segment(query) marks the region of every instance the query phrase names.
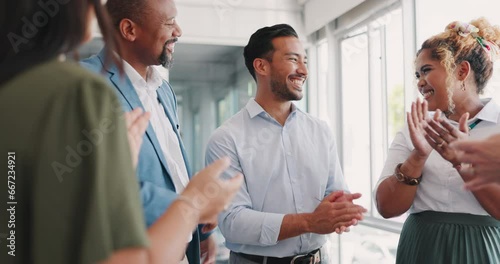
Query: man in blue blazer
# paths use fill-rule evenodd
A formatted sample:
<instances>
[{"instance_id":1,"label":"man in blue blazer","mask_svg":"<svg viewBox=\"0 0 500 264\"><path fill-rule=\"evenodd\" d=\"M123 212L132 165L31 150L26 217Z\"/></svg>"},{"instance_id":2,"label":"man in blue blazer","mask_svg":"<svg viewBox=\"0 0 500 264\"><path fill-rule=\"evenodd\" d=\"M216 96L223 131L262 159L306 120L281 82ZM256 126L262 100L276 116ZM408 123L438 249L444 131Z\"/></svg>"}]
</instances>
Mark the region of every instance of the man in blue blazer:
<instances>
[{"instance_id":1,"label":"man in blue blazer","mask_svg":"<svg viewBox=\"0 0 500 264\"><path fill-rule=\"evenodd\" d=\"M105 54L104 50L98 54L81 62L82 66L103 75L116 90L124 111L128 111L140 107L147 111L151 112L151 120L146 132L141 149L137 169L141 190L141 194L147 225L151 225L158 219L187 183L191 174L187 161L187 156L180 137L176 97L171 87L152 66L156 65L171 66L175 43L182 32L175 19L177 11L173 0L108 0L106 4L107 9L117 30L121 56L124 66L123 76L117 66L111 63L105 67L106 56L117 56L117 54ZM216 251L215 240L209 233L203 234L200 227L193 234L186 253L190 264L200 263L200 239L205 263L214 263Z\"/></svg>"}]
</instances>

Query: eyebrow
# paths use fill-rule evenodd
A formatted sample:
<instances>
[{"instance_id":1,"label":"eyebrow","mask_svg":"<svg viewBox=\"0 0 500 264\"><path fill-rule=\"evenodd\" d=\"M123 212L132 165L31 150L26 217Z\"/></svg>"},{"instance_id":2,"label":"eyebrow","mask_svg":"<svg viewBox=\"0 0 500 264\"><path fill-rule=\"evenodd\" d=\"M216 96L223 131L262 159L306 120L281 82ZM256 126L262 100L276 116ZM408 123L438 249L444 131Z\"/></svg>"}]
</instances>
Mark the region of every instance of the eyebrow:
<instances>
[{"instance_id":1,"label":"eyebrow","mask_svg":"<svg viewBox=\"0 0 500 264\"><path fill-rule=\"evenodd\" d=\"M176 16L168 17L162 16L161 19L163 23L165 23L171 20L175 20L176 18Z\"/></svg>"},{"instance_id":2,"label":"eyebrow","mask_svg":"<svg viewBox=\"0 0 500 264\"><path fill-rule=\"evenodd\" d=\"M433 65L427 64L426 64L420 67L421 72L425 67L430 67Z\"/></svg>"},{"instance_id":3,"label":"eyebrow","mask_svg":"<svg viewBox=\"0 0 500 264\"><path fill-rule=\"evenodd\" d=\"M285 53L285 55L290 55L300 57L301 55L297 53L291 52L287 52L289 53ZM304 59L307 59L307 56L304 56Z\"/></svg>"}]
</instances>

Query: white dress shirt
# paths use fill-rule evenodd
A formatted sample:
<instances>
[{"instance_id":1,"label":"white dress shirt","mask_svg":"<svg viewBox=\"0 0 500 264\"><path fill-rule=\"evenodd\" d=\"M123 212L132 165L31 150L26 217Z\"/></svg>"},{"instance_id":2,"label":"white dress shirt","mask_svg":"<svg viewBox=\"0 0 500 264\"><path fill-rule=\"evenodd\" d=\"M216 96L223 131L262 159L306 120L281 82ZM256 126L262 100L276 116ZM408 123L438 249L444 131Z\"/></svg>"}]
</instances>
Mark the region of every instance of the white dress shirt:
<instances>
[{"instance_id":1,"label":"white dress shirt","mask_svg":"<svg viewBox=\"0 0 500 264\"><path fill-rule=\"evenodd\" d=\"M177 136L168 118L162 105L158 99L157 90L162 85L163 81L160 75L154 67L148 67L147 80L144 80L140 74L129 64L124 60L124 70L138 95L140 100L146 111L151 113L151 117L150 122L154 130L171 173L171 177L177 193L181 193L188 183L189 179L187 171Z\"/></svg>"},{"instance_id":2,"label":"white dress shirt","mask_svg":"<svg viewBox=\"0 0 500 264\"><path fill-rule=\"evenodd\" d=\"M161 75L154 67L148 67L146 80L129 64L123 59L124 70L127 76L130 80L144 108L144 110L151 113L150 122L154 130L164 156L165 157L176 192L180 194L188 183L189 178L180 146L177 136L166 114L163 106L159 100L157 93L163 82ZM186 254L179 264L189 264ZM189 243L192 239L191 233L185 242Z\"/></svg>"},{"instance_id":3,"label":"white dress shirt","mask_svg":"<svg viewBox=\"0 0 500 264\"><path fill-rule=\"evenodd\" d=\"M219 215L219 227L226 240L226 246L233 251L256 255L280 257L291 256L312 251L322 246L327 241L327 236L318 234L308 233L280 241L278 239L283 218L286 214L309 213L313 212L323 198L334 190L348 190L341 169L333 136L327 124L299 110L292 103L292 111L283 126L268 114L254 99L250 100L244 108L215 131L207 145L206 162L208 164L224 156L231 157L231 166L223 175L230 178L237 172L242 172L245 179L241 189L234 198L228 210Z\"/></svg>"},{"instance_id":4,"label":"white dress shirt","mask_svg":"<svg viewBox=\"0 0 500 264\"><path fill-rule=\"evenodd\" d=\"M425 164L422 173L422 180L418 187L413 203L410 209L410 213L416 213L429 210L434 211L454 213L468 213L478 215L488 215L471 192L464 189L464 181L450 162L442 158L440 154L433 150L430 155ZM375 193L380 183L385 179L392 176L398 163L402 163L407 159L414 148L409 134L409 130L406 123L405 128L397 134L388 152L388 156L379 181L374 192ZM477 115L469 120L469 125L479 119L483 120L470 131L470 139L482 139L496 133L500 133L500 106L490 99L484 99L485 106ZM458 126L458 123L450 120L451 125ZM429 115L433 116L434 112Z\"/></svg>"}]
</instances>

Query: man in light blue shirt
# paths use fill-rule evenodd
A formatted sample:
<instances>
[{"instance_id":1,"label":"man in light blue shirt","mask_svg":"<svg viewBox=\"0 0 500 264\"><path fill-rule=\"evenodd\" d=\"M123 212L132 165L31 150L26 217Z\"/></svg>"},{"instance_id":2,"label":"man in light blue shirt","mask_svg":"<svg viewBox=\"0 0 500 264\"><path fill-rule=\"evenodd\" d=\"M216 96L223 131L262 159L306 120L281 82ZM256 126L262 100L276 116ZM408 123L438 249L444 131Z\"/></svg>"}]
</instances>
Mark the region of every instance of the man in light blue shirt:
<instances>
[{"instance_id":1,"label":"man in light blue shirt","mask_svg":"<svg viewBox=\"0 0 500 264\"><path fill-rule=\"evenodd\" d=\"M245 63L257 84L257 91L255 99L251 99L244 108L215 131L207 145L206 164L228 155L231 159L231 167L224 173L227 178L239 171L246 177L241 189L228 209L219 216L219 227L226 240L226 245L231 251L230 263L292 263L319 263L320 259L318 250L326 241L326 234L341 232L361 219L365 209L352 203L353 199L359 198L361 194L348 194L336 151L336 146L331 132L327 124L299 110L291 101L303 98L303 85L307 79L306 54L294 29L288 25L281 24L260 29L252 35L244 51Z\"/></svg>"}]
</instances>

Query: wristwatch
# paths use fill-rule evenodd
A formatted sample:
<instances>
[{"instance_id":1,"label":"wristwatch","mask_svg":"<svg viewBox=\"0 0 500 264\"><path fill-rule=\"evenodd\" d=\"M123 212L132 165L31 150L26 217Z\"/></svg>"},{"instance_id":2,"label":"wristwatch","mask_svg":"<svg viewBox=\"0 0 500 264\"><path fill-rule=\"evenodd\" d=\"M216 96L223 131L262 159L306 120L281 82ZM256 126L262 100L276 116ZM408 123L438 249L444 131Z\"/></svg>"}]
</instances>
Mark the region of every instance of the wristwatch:
<instances>
[{"instance_id":1,"label":"wristwatch","mask_svg":"<svg viewBox=\"0 0 500 264\"><path fill-rule=\"evenodd\" d=\"M411 186L419 185L422 179L422 174L421 176L417 178L413 178L406 175L402 173L400 169L402 165L402 163L400 163L396 166L395 170L394 175L398 181Z\"/></svg>"}]
</instances>

